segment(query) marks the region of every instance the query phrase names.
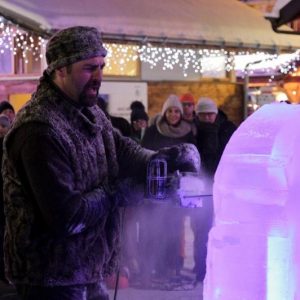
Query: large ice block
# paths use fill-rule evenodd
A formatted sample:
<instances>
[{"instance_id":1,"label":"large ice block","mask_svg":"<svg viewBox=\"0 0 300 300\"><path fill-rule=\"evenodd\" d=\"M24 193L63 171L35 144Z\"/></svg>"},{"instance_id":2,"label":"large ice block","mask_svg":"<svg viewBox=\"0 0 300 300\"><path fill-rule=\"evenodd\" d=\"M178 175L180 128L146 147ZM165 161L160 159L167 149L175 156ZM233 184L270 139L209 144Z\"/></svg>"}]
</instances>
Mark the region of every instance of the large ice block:
<instances>
[{"instance_id":1,"label":"large ice block","mask_svg":"<svg viewBox=\"0 0 300 300\"><path fill-rule=\"evenodd\" d=\"M231 138L224 152L215 176L214 193L215 224L209 235L207 265L207 272L204 284L204 300L300 300L300 273L300 133L300 105L291 105L283 103L278 103L264 106L257 111L243 122Z\"/></svg>"}]
</instances>

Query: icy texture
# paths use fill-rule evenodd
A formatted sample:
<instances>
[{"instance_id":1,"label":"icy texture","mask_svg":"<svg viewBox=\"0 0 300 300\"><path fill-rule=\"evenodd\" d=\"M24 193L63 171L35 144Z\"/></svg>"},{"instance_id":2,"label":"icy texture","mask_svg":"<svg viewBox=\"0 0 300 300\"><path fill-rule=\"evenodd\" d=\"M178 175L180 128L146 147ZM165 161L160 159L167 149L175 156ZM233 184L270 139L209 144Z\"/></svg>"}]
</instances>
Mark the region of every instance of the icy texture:
<instances>
[{"instance_id":1,"label":"icy texture","mask_svg":"<svg viewBox=\"0 0 300 300\"><path fill-rule=\"evenodd\" d=\"M207 201L208 198L211 199L212 192L210 187L211 185L208 179L203 176L199 176L199 174L195 173L185 173L180 178L180 182L178 192L177 192L180 199L180 205L184 207L199 208L203 206L203 201Z\"/></svg>"},{"instance_id":2,"label":"icy texture","mask_svg":"<svg viewBox=\"0 0 300 300\"><path fill-rule=\"evenodd\" d=\"M247 119L233 135L225 150L216 173L214 187L215 225L210 232L208 245L207 272L204 284L204 300L300 300L300 273L300 203L300 105L290 105L281 103L265 105Z\"/></svg>"}]
</instances>

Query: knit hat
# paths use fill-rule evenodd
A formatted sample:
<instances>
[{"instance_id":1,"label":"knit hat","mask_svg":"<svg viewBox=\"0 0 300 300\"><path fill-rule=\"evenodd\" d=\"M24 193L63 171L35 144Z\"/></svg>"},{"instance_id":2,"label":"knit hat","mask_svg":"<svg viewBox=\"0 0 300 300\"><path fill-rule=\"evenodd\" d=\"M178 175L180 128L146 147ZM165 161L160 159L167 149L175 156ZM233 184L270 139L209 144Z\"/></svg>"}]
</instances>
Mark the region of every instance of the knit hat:
<instances>
[{"instance_id":1,"label":"knit hat","mask_svg":"<svg viewBox=\"0 0 300 300\"><path fill-rule=\"evenodd\" d=\"M7 128L10 127L11 123L9 118L5 115L4 114L0 114L0 125L2 125L2 126Z\"/></svg>"},{"instance_id":2,"label":"knit hat","mask_svg":"<svg viewBox=\"0 0 300 300\"><path fill-rule=\"evenodd\" d=\"M171 94L167 99L163 105L162 110L162 115L164 115L167 110L171 107L177 107L180 111L182 115L183 113L183 108L178 96L173 94Z\"/></svg>"},{"instance_id":3,"label":"knit hat","mask_svg":"<svg viewBox=\"0 0 300 300\"><path fill-rule=\"evenodd\" d=\"M58 32L51 37L47 44L46 51L46 58L48 66L47 69L47 73L50 74L56 69L72 64L79 61L99 56L105 57L108 51L103 47L101 35L97 29L93 27L79 26L64 29Z\"/></svg>"},{"instance_id":4,"label":"knit hat","mask_svg":"<svg viewBox=\"0 0 300 300\"><path fill-rule=\"evenodd\" d=\"M12 105L7 101L3 101L1 102L0 103L0 115L4 110L9 109L11 109L14 113L15 111Z\"/></svg>"},{"instance_id":5,"label":"knit hat","mask_svg":"<svg viewBox=\"0 0 300 300\"><path fill-rule=\"evenodd\" d=\"M146 110L140 109L134 109L131 114L130 119L132 124L133 121L142 120L148 121L149 119L149 118L146 112L144 111Z\"/></svg>"},{"instance_id":6,"label":"knit hat","mask_svg":"<svg viewBox=\"0 0 300 300\"><path fill-rule=\"evenodd\" d=\"M199 113L218 113L218 109L216 103L211 99L207 97L200 97L197 104L195 108L195 112L198 114Z\"/></svg>"},{"instance_id":7,"label":"knit hat","mask_svg":"<svg viewBox=\"0 0 300 300\"><path fill-rule=\"evenodd\" d=\"M144 105L141 101L136 100L134 101L130 104L130 108L132 111L137 109L144 110L145 110L145 106Z\"/></svg>"},{"instance_id":8,"label":"knit hat","mask_svg":"<svg viewBox=\"0 0 300 300\"><path fill-rule=\"evenodd\" d=\"M182 95L181 94L180 101L182 103L190 103L195 104L195 100L192 94L190 93L186 93Z\"/></svg>"}]
</instances>

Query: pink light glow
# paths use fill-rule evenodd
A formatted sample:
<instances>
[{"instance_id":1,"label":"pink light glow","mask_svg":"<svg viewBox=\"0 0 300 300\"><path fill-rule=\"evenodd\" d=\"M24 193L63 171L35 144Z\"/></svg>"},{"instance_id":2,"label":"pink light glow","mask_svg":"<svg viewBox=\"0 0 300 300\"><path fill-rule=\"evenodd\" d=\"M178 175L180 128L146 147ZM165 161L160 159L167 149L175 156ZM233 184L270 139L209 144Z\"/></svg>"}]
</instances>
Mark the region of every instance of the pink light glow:
<instances>
[{"instance_id":1,"label":"pink light glow","mask_svg":"<svg viewBox=\"0 0 300 300\"><path fill-rule=\"evenodd\" d=\"M215 225L211 231L209 236L207 266L207 273L204 285L204 300L299 300L299 271L300 259L299 248L300 244L299 231L300 227L299 214L300 203L299 199L300 191L300 106L280 103L264 106L248 118L233 135L226 148L216 173L214 187Z\"/></svg>"}]
</instances>

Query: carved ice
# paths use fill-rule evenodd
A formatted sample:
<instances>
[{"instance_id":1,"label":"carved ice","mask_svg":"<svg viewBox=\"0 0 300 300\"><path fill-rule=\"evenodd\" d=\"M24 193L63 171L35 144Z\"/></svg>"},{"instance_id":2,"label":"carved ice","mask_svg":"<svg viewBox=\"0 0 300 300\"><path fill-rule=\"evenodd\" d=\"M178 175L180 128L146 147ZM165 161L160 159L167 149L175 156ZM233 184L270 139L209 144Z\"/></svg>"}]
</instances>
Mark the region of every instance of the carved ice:
<instances>
[{"instance_id":1,"label":"carved ice","mask_svg":"<svg viewBox=\"0 0 300 300\"><path fill-rule=\"evenodd\" d=\"M215 224L209 235L207 265L207 272L204 284L204 300L300 300L300 273L300 135L300 105L290 105L281 103L264 106L244 121L234 134L226 147L215 176L214 191Z\"/></svg>"}]
</instances>

